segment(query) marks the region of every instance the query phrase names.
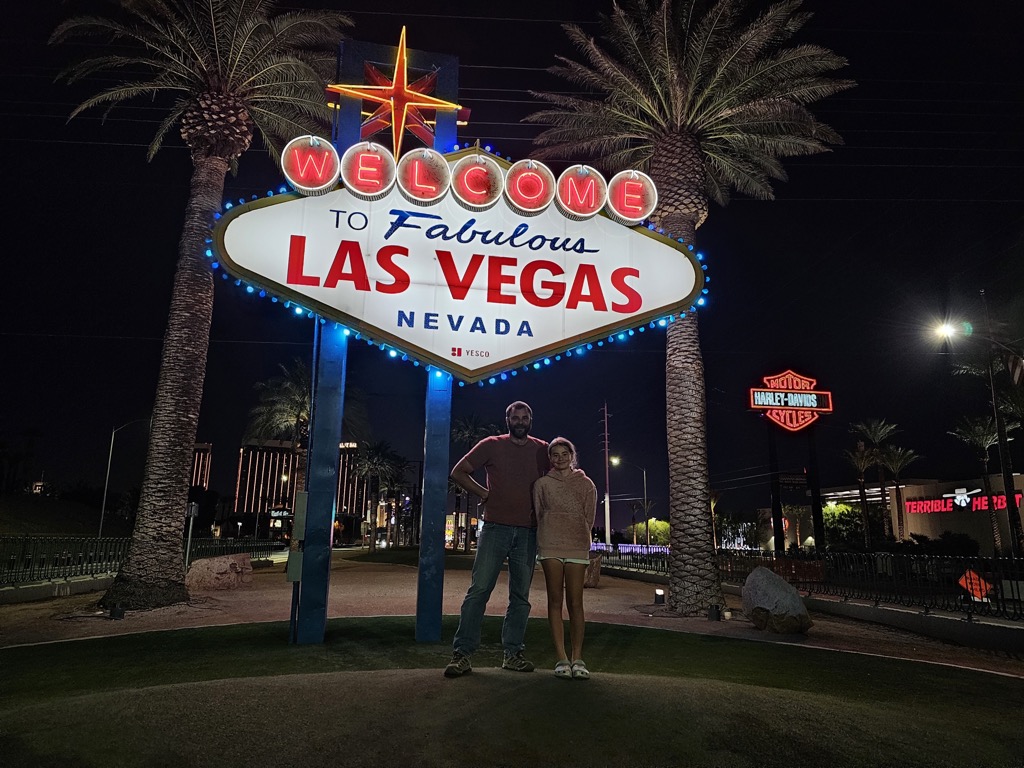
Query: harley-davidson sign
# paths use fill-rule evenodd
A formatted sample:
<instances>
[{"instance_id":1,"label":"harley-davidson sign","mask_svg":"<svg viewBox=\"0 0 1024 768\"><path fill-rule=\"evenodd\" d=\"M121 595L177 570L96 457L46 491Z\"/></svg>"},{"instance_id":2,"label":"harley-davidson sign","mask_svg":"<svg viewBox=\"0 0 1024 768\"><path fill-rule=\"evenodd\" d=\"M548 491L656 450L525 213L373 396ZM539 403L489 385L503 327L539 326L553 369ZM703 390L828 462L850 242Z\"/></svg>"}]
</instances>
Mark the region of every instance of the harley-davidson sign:
<instances>
[{"instance_id":1,"label":"harley-davidson sign","mask_svg":"<svg viewBox=\"0 0 1024 768\"><path fill-rule=\"evenodd\" d=\"M701 293L705 279L699 262L685 246L642 227L626 227L632 208L649 203L656 193L646 177L616 177L606 184L597 172L579 165L562 174L552 190L544 165L518 165L511 192L507 186L510 164L472 149L444 156L421 149L422 162L390 160L381 148L358 144L381 159L348 152L338 162L328 152L318 161L305 148L301 168L337 168L345 187L310 197L280 195L235 208L223 217L214 234L217 254L229 272L418 359L439 367L470 383L689 308ZM527 210L531 199L547 196L547 208ZM484 193L476 205L462 202L476 192ZM603 194L610 216L597 215Z\"/></svg>"},{"instance_id":2,"label":"harley-davidson sign","mask_svg":"<svg viewBox=\"0 0 1024 768\"><path fill-rule=\"evenodd\" d=\"M816 380L788 370L782 373L762 378L767 388L751 388L750 393L750 408L765 411L765 416L784 429L795 432L807 427L819 418L820 413L832 412L832 392L815 390Z\"/></svg>"}]
</instances>

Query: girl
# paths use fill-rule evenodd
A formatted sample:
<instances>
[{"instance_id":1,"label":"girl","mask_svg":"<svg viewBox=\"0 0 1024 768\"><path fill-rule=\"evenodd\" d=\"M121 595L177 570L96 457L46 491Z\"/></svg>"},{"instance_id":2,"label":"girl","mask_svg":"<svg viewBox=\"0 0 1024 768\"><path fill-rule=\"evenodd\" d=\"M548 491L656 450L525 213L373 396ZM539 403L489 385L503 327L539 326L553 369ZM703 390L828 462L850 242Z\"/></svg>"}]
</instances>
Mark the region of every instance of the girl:
<instances>
[{"instance_id":1,"label":"girl","mask_svg":"<svg viewBox=\"0 0 1024 768\"><path fill-rule=\"evenodd\" d=\"M547 590L548 617L558 661L554 671L556 678L589 680L589 672L582 658L584 630L583 585L588 564L592 529L595 519L597 495L595 484L577 466L576 449L569 440L558 436L547 446L551 470L534 484L533 498L538 524L537 534L538 556L545 575ZM571 657L566 653L562 610L563 596L569 612Z\"/></svg>"}]
</instances>

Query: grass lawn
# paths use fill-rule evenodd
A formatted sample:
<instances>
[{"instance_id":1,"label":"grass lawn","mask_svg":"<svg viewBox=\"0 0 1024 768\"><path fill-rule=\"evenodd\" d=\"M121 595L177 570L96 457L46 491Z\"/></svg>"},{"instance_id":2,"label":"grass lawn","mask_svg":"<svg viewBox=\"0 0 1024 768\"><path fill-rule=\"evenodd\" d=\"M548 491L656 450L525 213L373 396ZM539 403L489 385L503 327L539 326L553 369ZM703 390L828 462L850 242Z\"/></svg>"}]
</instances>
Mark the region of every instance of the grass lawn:
<instances>
[{"instance_id":1,"label":"grass lawn","mask_svg":"<svg viewBox=\"0 0 1024 768\"><path fill-rule=\"evenodd\" d=\"M284 622L150 633L0 650L0 764L6 766L231 765L362 766L786 766L1024 766L1024 680L958 669L789 646L601 624L588 625L587 658L595 677L587 682L554 680L546 622L531 619L527 636L528 654L541 668L535 675L500 671L500 620L488 617L473 674L453 681L441 676L457 619L445 616L443 644L416 644L411 617L332 619L324 645L289 646Z\"/></svg>"}]
</instances>

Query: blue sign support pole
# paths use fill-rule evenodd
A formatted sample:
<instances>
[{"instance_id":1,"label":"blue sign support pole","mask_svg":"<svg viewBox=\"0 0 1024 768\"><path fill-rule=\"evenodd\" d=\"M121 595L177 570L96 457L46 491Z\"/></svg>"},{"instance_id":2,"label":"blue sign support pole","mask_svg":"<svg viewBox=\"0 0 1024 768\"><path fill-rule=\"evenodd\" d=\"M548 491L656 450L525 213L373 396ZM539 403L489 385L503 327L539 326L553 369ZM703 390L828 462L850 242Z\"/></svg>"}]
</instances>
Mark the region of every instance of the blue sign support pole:
<instances>
[{"instance_id":1,"label":"blue sign support pole","mask_svg":"<svg viewBox=\"0 0 1024 768\"><path fill-rule=\"evenodd\" d=\"M424 464L421 515L421 532L417 589L416 629L415 636L416 642L438 642L441 638L441 630L445 545L444 535L447 495L447 480L449 473L449 446L451 423L452 376L440 370L428 371L425 421Z\"/></svg>"},{"instance_id":2,"label":"blue sign support pole","mask_svg":"<svg viewBox=\"0 0 1024 768\"><path fill-rule=\"evenodd\" d=\"M298 586L298 607L294 637L297 644L316 644L325 641L331 560L331 550L339 467L339 446L341 439L347 352L347 338L342 327L334 323L322 324L317 317L314 345L313 382L309 433L310 441L306 483L308 500L300 582Z\"/></svg>"}]
</instances>

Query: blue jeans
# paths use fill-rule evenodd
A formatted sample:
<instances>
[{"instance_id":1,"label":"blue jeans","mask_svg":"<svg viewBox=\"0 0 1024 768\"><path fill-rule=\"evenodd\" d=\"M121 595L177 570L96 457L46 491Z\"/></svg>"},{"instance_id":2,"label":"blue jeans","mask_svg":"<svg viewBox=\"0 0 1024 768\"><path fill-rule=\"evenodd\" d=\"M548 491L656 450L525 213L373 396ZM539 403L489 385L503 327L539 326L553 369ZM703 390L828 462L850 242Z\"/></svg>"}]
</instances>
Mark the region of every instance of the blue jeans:
<instances>
[{"instance_id":1,"label":"blue jeans","mask_svg":"<svg viewBox=\"0 0 1024 768\"><path fill-rule=\"evenodd\" d=\"M531 607L529 593L536 562L536 529L485 522L478 538L471 583L461 608L460 621L453 643L454 651L467 655L474 653L480 644L482 622L487 604L507 557L509 574L509 602L502 628L502 643L506 656L523 651L525 631Z\"/></svg>"}]
</instances>

